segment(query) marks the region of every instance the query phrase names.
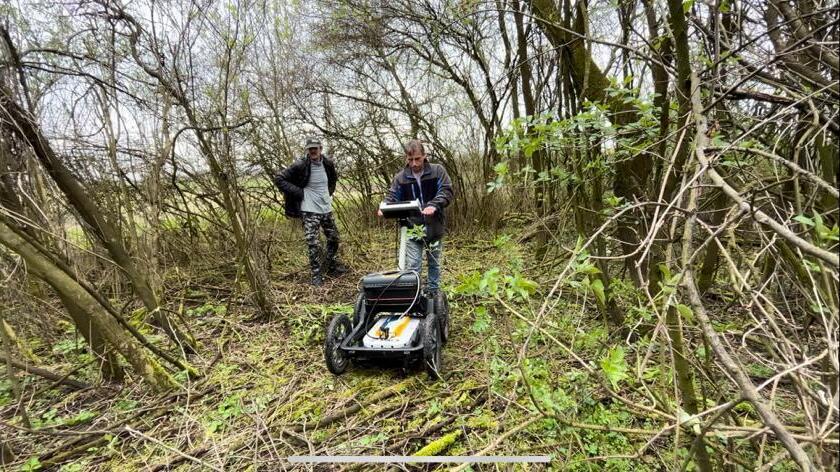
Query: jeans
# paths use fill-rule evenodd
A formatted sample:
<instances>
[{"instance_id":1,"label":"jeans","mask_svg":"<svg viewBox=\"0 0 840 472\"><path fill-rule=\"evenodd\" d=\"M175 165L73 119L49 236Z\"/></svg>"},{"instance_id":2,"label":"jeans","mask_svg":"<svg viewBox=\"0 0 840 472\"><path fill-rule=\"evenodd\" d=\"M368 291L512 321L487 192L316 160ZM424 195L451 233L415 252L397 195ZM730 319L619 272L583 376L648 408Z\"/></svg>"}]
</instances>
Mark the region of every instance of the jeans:
<instances>
[{"instance_id":1,"label":"jeans","mask_svg":"<svg viewBox=\"0 0 840 472\"><path fill-rule=\"evenodd\" d=\"M428 266L428 275L426 283L426 289L430 291L434 291L439 289L443 244L442 239L429 243L424 240L420 240L408 239L406 246L406 270L412 270L420 274L422 269L422 258L424 250L426 250Z\"/></svg>"}]
</instances>

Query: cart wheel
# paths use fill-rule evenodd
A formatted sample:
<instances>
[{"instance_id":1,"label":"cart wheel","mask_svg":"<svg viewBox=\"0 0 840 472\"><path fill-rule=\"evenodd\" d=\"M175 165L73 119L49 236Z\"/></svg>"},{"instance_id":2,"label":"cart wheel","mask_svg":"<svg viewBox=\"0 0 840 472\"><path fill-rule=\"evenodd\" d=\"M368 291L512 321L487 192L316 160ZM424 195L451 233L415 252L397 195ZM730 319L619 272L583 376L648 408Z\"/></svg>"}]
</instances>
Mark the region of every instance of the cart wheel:
<instances>
[{"instance_id":1,"label":"cart wheel","mask_svg":"<svg viewBox=\"0 0 840 472\"><path fill-rule=\"evenodd\" d=\"M447 343L449 337L450 325L450 317L448 300L446 296L442 291L438 291L435 301L435 312L440 321L440 328L441 340L443 344Z\"/></svg>"},{"instance_id":2,"label":"cart wheel","mask_svg":"<svg viewBox=\"0 0 840 472\"><path fill-rule=\"evenodd\" d=\"M363 319L364 313L366 306L366 300L363 291L360 291L355 301L352 321L352 325L355 329Z\"/></svg>"},{"instance_id":3,"label":"cart wheel","mask_svg":"<svg viewBox=\"0 0 840 472\"><path fill-rule=\"evenodd\" d=\"M351 333L351 326L349 318L343 314L337 314L328 325L324 347L325 360L329 371L334 374L339 375L346 370L349 363L349 358L339 347L344 339Z\"/></svg>"},{"instance_id":4,"label":"cart wheel","mask_svg":"<svg viewBox=\"0 0 840 472\"><path fill-rule=\"evenodd\" d=\"M436 380L441 378L442 368L442 347L440 325L436 316L434 314L425 316L423 328L424 339L423 356L423 361L430 378Z\"/></svg>"}]
</instances>

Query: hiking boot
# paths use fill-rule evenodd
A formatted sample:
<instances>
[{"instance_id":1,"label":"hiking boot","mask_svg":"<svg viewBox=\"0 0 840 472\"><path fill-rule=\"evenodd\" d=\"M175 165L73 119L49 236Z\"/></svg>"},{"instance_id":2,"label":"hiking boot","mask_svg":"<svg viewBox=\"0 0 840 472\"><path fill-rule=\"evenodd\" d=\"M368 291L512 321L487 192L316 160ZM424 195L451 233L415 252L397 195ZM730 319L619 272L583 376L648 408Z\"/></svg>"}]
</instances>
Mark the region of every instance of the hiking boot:
<instances>
[{"instance_id":1,"label":"hiking boot","mask_svg":"<svg viewBox=\"0 0 840 472\"><path fill-rule=\"evenodd\" d=\"M328 275L333 276L340 276L345 274L349 271L347 267L342 264L343 263L338 262L328 267L326 271Z\"/></svg>"},{"instance_id":2,"label":"hiking boot","mask_svg":"<svg viewBox=\"0 0 840 472\"><path fill-rule=\"evenodd\" d=\"M319 287L323 285L323 280L321 275L317 275L313 275L309 284L315 287Z\"/></svg>"}]
</instances>

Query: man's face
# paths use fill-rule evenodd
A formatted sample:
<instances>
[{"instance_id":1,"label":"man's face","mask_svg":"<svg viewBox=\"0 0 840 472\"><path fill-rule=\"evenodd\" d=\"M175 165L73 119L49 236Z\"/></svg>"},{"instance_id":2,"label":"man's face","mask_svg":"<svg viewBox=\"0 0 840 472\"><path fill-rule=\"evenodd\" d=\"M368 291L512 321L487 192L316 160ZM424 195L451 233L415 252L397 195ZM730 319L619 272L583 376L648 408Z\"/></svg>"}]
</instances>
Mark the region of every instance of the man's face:
<instances>
[{"instance_id":1,"label":"man's face","mask_svg":"<svg viewBox=\"0 0 840 472\"><path fill-rule=\"evenodd\" d=\"M406 161L407 165L411 168L412 172L416 173L420 173L423 169L424 166L425 154L418 151L415 151L406 155Z\"/></svg>"},{"instance_id":2,"label":"man's face","mask_svg":"<svg viewBox=\"0 0 840 472\"><path fill-rule=\"evenodd\" d=\"M312 147L307 149L307 153L311 160L316 160L320 157L321 153L321 148L319 147Z\"/></svg>"}]
</instances>

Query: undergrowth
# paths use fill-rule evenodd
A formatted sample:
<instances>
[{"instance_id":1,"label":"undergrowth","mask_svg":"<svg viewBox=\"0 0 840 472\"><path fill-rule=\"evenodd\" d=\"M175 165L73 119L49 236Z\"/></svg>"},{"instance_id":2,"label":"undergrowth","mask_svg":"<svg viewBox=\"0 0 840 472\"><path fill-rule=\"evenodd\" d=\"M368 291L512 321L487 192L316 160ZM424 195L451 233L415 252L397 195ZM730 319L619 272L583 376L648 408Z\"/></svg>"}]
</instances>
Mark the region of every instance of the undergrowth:
<instances>
[{"instance_id":1,"label":"undergrowth","mask_svg":"<svg viewBox=\"0 0 840 472\"><path fill-rule=\"evenodd\" d=\"M488 454L550 455L552 470L661 470L662 464L681 462L688 450L665 440L637 458L634 454L662 424L632 412L609 396L604 385L633 396L633 367L637 355L646 349L650 334L639 331L630 343L616 335L595 313L591 284L573 284L565 297L545 314L542 330L534 330L510 309L533 319L556 274L531 258L529 247L508 235L453 236L447 241L444 283L451 302L452 336L444 351L444 380L432 383L419 368L408 372L382 365L354 366L339 378L327 372L323 359L324 326L335 313L351 313L358 277L369 271L386 268L394 245L390 231L373 230L353 237L368 239L367 245L344 244L343 253L353 272L316 290L308 286L302 241L292 241L276 256L290 263L273 265L274 289L284 303L269 322L255 322L240 285L233 285L233 275L208 271L205 265L178 268L179 278L170 277L166 298L182 316L201 342L202 351L191 360L204 374L199 380L177 375L188 395L151 396L135 378L120 384L101 383L89 389L65 390L33 376L22 377L27 397L25 405L33 431L25 432L7 379L0 380L0 398L7 441L19 455L12 470L158 470L171 467L187 470L213 467L229 470L275 469L286 463L286 456L299 454L448 455L474 454L493 444L497 437L531 420L521 431L494 447ZM73 376L94 385L98 381L91 354L75 332L65 330L64 337L50 346L39 346L36 354L48 360L55 371L64 372L72 365L88 364ZM628 309L628 318L639 327L649 321L649 314ZM589 367L582 366L554 343L558 340L568 345ZM62 456L72 446L99 438L74 455ZM663 364L642 376L668 378ZM633 308L632 289L626 288L621 303ZM581 259L576 280L585 281L588 267ZM527 356L520 358L524 341L528 341Z\"/></svg>"}]
</instances>

